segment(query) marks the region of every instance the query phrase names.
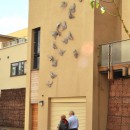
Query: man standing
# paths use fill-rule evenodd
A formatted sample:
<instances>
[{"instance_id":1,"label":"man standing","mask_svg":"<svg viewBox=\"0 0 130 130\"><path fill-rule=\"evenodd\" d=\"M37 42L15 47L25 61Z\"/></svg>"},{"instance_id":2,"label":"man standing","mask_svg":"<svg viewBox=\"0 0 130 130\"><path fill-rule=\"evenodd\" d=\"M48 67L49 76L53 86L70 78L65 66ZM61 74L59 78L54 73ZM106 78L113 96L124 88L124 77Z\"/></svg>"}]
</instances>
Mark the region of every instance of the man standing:
<instances>
[{"instance_id":1,"label":"man standing","mask_svg":"<svg viewBox=\"0 0 130 130\"><path fill-rule=\"evenodd\" d=\"M70 111L69 113L69 117L68 121L69 125L69 130L78 130L79 124L78 119L75 115L74 111Z\"/></svg>"}]
</instances>

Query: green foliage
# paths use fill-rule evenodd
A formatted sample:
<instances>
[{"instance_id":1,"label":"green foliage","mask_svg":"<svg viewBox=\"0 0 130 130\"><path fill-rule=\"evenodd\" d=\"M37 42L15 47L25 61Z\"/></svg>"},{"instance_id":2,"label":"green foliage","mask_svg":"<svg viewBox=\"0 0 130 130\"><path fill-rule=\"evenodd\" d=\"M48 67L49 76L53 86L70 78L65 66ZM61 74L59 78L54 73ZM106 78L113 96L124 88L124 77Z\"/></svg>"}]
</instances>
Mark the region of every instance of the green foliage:
<instances>
[{"instance_id":1,"label":"green foliage","mask_svg":"<svg viewBox=\"0 0 130 130\"><path fill-rule=\"evenodd\" d=\"M104 14L106 11L105 7L101 7L100 9L102 14Z\"/></svg>"},{"instance_id":2,"label":"green foliage","mask_svg":"<svg viewBox=\"0 0 130 130\"><path fill-rule=\"evenodd\" d=\"M91 0L90 3L91 7L94 8L95 2L95 0Z\"/></svg>"},{"instance_id":3,"label":"green foliage","mask_svg":"<svg viewBox=\"0 0 130 130\"><path fill-rule=\"evenodd\" d=\"M103 15L106 11L106 8L101 6L99 2L99 1L94 0L90 0L90 4L92 8L96 7L98 9L100 5L100 10Z\"/></svg>"},{"instance_id":4,"label":"green foliage","mask_svg":"<svg viewBox=\"0 0 130 130\"><path fill-rule=\"evenodd\" d=\"M93 9L95 5L97 9L98 8L100 4L99 5L99 1L91 0L90 3L90 4Z\"/></svg>"},{"instance_id":5,"label":"green foliage","mask_svg":"<svg viewBox=\"0 0 130 130\"><path fill-rule=\"evenodd\" d=\"M100 9L101 14L107 13L108 14L115 17L119 17L120 20L126 33L130 39L130 35L129 31L126 26L122 17L118 6L116 2L115 1L115 0L108 1L106 0L90 0L90 4L92 8L95 8ZM116 14L115 14L108 10L104 7L103 7L101 3L104 2L107 4L107 3L111 3L114 4L115 8L117 12ZM101 1L103 2L100 2Z\"/></svg>"},{"instance_id":6,"label":"green foliage","mask_svg":"<svg viewBox=\"0 0 130 130\"><path fill-rule=\"evenodd\" d=\"M99 2L96 1L96 8L99 8L99 4L100 6Z\"/></svg>"}]
</instances>

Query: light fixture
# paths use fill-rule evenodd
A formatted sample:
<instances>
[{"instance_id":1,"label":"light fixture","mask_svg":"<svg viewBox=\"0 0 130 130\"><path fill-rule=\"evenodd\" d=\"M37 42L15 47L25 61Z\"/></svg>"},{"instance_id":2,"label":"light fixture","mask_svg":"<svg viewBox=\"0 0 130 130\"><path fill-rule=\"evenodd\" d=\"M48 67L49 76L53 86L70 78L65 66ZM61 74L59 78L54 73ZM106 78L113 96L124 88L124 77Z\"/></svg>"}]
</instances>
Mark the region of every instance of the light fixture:
<instances>
[{"instance_id":1,"label":"light fixture","mask_svg":"<svg viewBox=\"0 0 130 130\"><path fill-rule=\"evenodd\" d=\"M44 105L44 101L42 99L40 102L39 100L39 105L42 106Z\"/></svg>"}]
</instances>

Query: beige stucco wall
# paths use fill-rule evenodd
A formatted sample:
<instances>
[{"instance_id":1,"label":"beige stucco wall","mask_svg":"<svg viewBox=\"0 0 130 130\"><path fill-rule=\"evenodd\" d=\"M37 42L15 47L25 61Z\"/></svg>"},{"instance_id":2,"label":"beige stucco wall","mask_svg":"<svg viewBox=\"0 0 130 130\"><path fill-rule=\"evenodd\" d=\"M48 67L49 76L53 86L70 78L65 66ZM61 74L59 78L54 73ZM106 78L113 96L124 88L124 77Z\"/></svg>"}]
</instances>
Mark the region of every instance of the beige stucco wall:
<instances>
[{"instance_id":1,"label":"beige stucco wall","mask_svg":"<svg viewBox=\"0 0 130 130\"><path fill-rule=\"evenodd\" d=\"M126 1L122 3L122 17L126 27L127 27L127 28L130 34L130 23L129 25L130 21L130 12L129 14L130 10L130 1L128 0L126 0ZM122 54L122 62L130 61L128 60L130 59L129 56L130 55L129 48L130 48L129 41L125 42L125 44L122 44L122 51L123 49ZM127 34L126 34L123 27L122 28L122 40L130 39L129 38Z\"/></svg>"},{"instance_id":2,"label":"beige stucco wall","mask_svg":"<svg viewBox=\"0 0 130 130\"><path fill-rule=\"evenodd\" d=\"M15 46L10 47L3 49L0 50L0 67L1 65L0 70L0 89L9 89L18 88L22 88L26 87L26 75L20 76L10 77L10 67L11 63L20 61L27 60L27 43L23 43L25 44L19 44ZM16 32L9 34L10 36L17 37L22 37L26 36L27 38L27 29L22 29L24 30L20 30ZM10 56L9 57L9 58L6 57ZM8 41L10 41L9 39Z\"/></svg>"},{"instance_id":3,"label":"beige stucco wall","mask_svg":"<svg viewBox=\"0 0 130 130\"><path fill-rule=\"evenodd\" d=\"M64 9L60 8L60 0L51 1L45 0L46 1L38 0L30 0L29 21L29 42L31 44L31 39L32 29L37 27L41 27L41 46L40 51L41 49L40 60L40 71L39 69L40 77L39 100L44 100L45 104L44 107L39 107L38 116L39 117L38 122L38 130L47 129L49 125L48 122L49 117L48 116L48 98L53 97L76 97L85 96L87 100L86 107L86 129L92 130L92 116L93 84L93 37L94 31L93 27L94 23L94 13L90 6L88 1L84 1L80 3L81 2L73 0L71 1L67 0L68 4L67 8ZM60 56L56 50L52 49L52 42L56 40L51 36L51 32L55 30L57 23L64 21L64 19L67 23L67 29L62 34L62 36L57 38L56 43L60 49L66 50L64 56ZM74 3L76 3L76 8L75 19L70 20L68 17L68 10L69 6ZM67 35L70 30L72 34L75 39L66 45L62 43L63 38ZM52 81L54 82L51 88L46 86L47 81L50 80L50 71L54 71L58 76ZM50 62L48 58L49 55L53 55L58 61L58 66L54 68L52 67ZM76 60L73 55L73 52L76 48L79 52L79 56ZM26 121L28 121L28 112L29 105L26 104ZM29 44L28 48L28 54L31 54L31 45ZM27 86L30 86L30 78L29 80L30 73L27 78L28 82ZM25 125L25 130L29 130L28 122ZM31 55L27 57L30 59ZM32 63L27 64L30 66ZM28 97L26 101L29 101ZM26 91L29 92L29 89ZM44 95L44 97L41 96ZM31 66L30 69L31 71Z\"/></svg>"},{"instance_id":4,"label":"beige stucco wall","mask_svg":"<svg viewBox=\"0 0 130 130\"><path fill-rule=\"evenodd\" d=\"M122 17L127 28L130 34L130 23L129 25L130 21L130 12L129 14L130 10L130 1L129 0L125 0L125 2L122 0L123 1L122 4ZM122 39L124 40L129 38L125 32L123 26L122 28Z\"/></svg>"},{"instance_id":5,"label":"beige stucco wall","mask_svg":"<svg viewBox=\"0 0 130 130\"><path fill-rule=\"evenodd\" d=\"M26 87L26 75L20 76L10 77L10 67L11 63L20 61L27 60L27 43L25 43L23 44L7 48L0 50L0 67L1 65L0 70L0 89L9 89L18 88L22 88ZM9 58L6 57L10 56L9 57Z\"/></svg>"},{"instance_id":6,"label":"beige stucco wall","mask_svg":"<svg viewBox=\"0 0 130 130\"><path fill-rule=\"evenodd\" d=\"M89 1L84 1L80 3L74 0L68 1L68 6L74 2L76 3L76 8L75 19L70 20L68 17L68 7L64 9L60 8L60 0L50 1L34 0L30 0L29 19L29 43L31 43L32 39L32 29L39 27L41 27L41 44L40 65L40 69L39 71L40 77L39 100L44 100L45 103L44 107L39 107L38 114L39 121L38 122L38 130L47 129L49 125L48 122L49 116L48 118L49 109L48 107L49 103L48 98L53 97L75 97L86 96L87 101L86 106L86 130L105 130L107 122L107 111L109 87L107 75L103 76L98 73L98 64L99 58L98 45L104 43L120 40L126 37L122 30L120 21L118 17L112 17L106 13L102 15L97 10L93 11L89 5ZM62 36L57 38L56 43L60 49L66 50L64 56L60 56L56 51L52 49L52 42L55 41L51 35L51 32L55 30L57 23L64 21L65 20L68 26L66 30L62 34ZM30 107L30 100L27 96L26 105L26 113L25 130L29 130L31 124L29 119L31 115L29 111ZM122 15L128 19L129 13L129 0L126 2L120 3L120 12L122 6ZM64 36L66 36L68 31L71 31L74 37L74 40L69 42L67 45L63 45L61 41L63 40ZM51 88L46 87L47 80L51 80L49 75L50 71L54 71L58 76L52 81L54 82ZM28 64L29 68L28 70L27 85L27 95L30 95L30 81L31 61L29 60ZM51 64L48 58L46 58L50 55L52 55L58 59L58 66L55 68L51 67ZM76 48L80 53L79 59L74 59L72 51ZM31 45L32 44L28 44L28 59L31 59ZM109 5L109 9L115 12L114 7ZM129 22L126 22L128 26Z\"/></svg>"},{"instance_id":7,"label":"beige stucco wall","mask_svg":"<svg viewBox=\"0 0 130 130\"><path fill-rule=\"evenodd\" d=\"M20 38L27 37L28 35L28 28L24 28L24 29L16 31L17 32L13 32L7 35L12 36Z\"/></svg>"},{"instance_id":8,"label":"beige stucco wall","mask_svg":"<svg viewBox=\"0 0 130 130\"><path fill-rule=\"evenodd\" d=\"M106 130L107 120L108 103L109 91L109 81L107 77L107 75L102 74L98 72L98 65L101 57L100 52L99 46L97 45L106 44L109 42L111 42L121 40L121 24L118 17L113 17L106 13L102 15L99 9L95 9L94 26L94 41L95 45L94 50L94 65L93 63L94 71L94 75L93 79L94 85L94 91L93 110L93 118L94 122L93 129L96 130ZM103 1L102 6L103 6L110 11L114 13L115 11L115 9L113 4L107 4L104 2ZM120 9L121 11L121 0L120 1L118 0Z\"/></svg>"}]
</instances>

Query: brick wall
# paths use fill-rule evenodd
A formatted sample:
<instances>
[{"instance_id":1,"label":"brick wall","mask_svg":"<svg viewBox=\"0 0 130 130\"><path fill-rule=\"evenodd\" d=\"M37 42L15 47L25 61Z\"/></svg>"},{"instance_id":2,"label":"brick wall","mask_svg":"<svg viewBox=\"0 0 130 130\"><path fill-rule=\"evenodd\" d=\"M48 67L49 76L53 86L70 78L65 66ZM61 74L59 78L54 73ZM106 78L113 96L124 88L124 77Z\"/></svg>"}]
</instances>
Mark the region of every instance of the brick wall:
<instances>
[{"instance_id":1,"label":"brick wall","mask_svg":"<svg viewBox=\"0 0 130 130\"><path fill-rule=\"evenodd\" d=\"M25 105L25 88L20 88L22 89L13 89L3 90L1 91L0 104L0 126L12 127L23 128L24 126L24 121Z\"/></svg>"},{"instance_id":2,"label":"brick wall","mask_svg":"<svg viewBox=\"0 0 130 130\"><path fill-rule=\"evenodd\" d=\"M107 130L130 130L130 78L119 78L121 79L116 79L112 84L111 82L110 89L109 102L108 113Z\"/></svg>"}]
</instances>

